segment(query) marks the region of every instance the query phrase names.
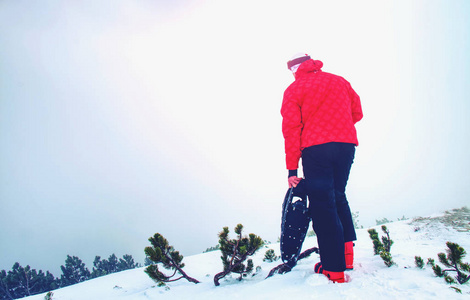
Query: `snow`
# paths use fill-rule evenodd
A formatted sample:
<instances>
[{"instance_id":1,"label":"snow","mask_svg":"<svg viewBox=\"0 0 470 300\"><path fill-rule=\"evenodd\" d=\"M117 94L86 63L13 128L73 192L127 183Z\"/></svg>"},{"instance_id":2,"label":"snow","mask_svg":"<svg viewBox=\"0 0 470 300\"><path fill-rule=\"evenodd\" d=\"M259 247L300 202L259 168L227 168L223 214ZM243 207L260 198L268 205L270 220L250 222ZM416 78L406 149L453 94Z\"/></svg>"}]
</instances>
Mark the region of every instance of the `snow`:
<instances>
[{"instance_id":1,"label":"snow","mask_svg":"<svg viewBox=\"0 0 470 300\"><path fill-rule=\"evenodd\" d=\"M387 268L380 257L374 254L371 240L366 229L357 230L358 238L355 244L355 270L345 272L351 278L349 283L337 284L329 282L325 276L313 273L313 265L320 260L316 253L298 263L292 272L282 275L278 274L268 279L264 279L271 269L280 263L280 261L269 263L262 260L267 249L274 249L279 256L279 244L269 244L259 250L253 258L255 266L261 266L262 270L257 275L238 281L235 275L222 279L219 287L214 286L213 279L214 275L222 270L220 252L216 251L190 256L184 258L185 270L188 275L199 280L201 284L193 284L183 279L169 284L165 287L158 287L144 272L144 268L135 269L109 275L57 290L53 291L53 300L95 299L100 300L115 299L130 300L153 299L285 299L366 299L370 298L391 299L469 299L470 291L470 284L460 285L451 285L461 289L462 293L458 293L441 278L435 277L430 267L419 269L414 265L414 258L417 254L425 260L432 257L438 262L437 253L445 251L447 241L457 243L470 252L470 236L468 215L462 227L455 226L455 221L443 221L443 214L417 220L406 220L386 224L394 243L391 249L393 260L398 265ZM316 246L316 237L308 237L304 243L304 249ZM45 294L25 298L31 300L44 299ZM375 226L376 229L382 237L380 226ZM468 254L463 261L469 262L470 258Z\"/></svg>"}]
</instances>

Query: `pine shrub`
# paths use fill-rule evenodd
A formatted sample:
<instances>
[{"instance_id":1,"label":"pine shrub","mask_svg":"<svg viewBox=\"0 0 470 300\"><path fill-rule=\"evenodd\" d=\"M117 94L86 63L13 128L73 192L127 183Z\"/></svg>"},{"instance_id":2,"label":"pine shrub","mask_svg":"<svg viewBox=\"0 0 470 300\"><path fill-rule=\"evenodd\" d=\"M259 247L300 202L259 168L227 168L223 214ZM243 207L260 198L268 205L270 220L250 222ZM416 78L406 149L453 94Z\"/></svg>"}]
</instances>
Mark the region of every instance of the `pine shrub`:
<instances>
[{"instance_id":1,"label":"pine shrub","mask_svg":"<svg viewBox=\"0 0 470 300\"><path fill-rule=\"evenodd\" d=\"M217 273L214 277L214 283L217 287L220 285L219 280L231 273L235 273L240 274L239 281L245 276L253 271L254 266L252 260L247 258L252 255L263 246L263 240L258 236L252 233L247 236L242 236L243 224L238 224L234 230L238 237L234 239L228 239L229 231L228 227L224 227L222 232L219 233L219 244L222 254L221 258L223 263L224 271Z\"/></svg>"},{"instance_id":2,"label":"pine shrub","mask_svg":"<svg viewBox=\"0 0 470 300\"><path fill-rule=\"evenodd\" d=\"M446 282L450 284L458 283L461 284L467 283L470 279L470 267L469 263L465 263L461 260L465 257L466 253L464 248L455 243L447 242L446 244L448 248L446 249L446 253L438 253L438 257L440 262L447 268L443 270L439 265L435 264L434 260L428 259L436 276L443 277ZM450 274L450 272L455 272L456 275L453 278Z\"/></svg>"},{"instance_id":3,"label":"pine shrub","mask_svg":"<svg viewBox=\"0 0 470 300\"><path fill-rule=\"evenodd\" d=\"M210 247L208 248L204 251L202 252L205 253L219 250L219 245L215 245L217 246Z\"/></svg>"},{"instance_id":4,"label":"pine shrub","mask_svg":"<svg viewBox=\"0 0 470 300\"><path fill-rule=\"evenodd\" d=\"M266 262L273 262L278 260L279 258L279 257L275 255L275 251L272 249L270 249L266 251L265 254L263 261Z\"/></svg>"},{"instance_id":5,"label":"pine shrub","mask_svg":"<svg viewBox=\"0 0 470 300\"><path fill-rule=\"evenodd\" d=\"M418 268L423 269L424 267L424 260L419 256L415 256L415 264Z\"/></svg>"},{"instance_id":6,"label":"pine shrub","mask_svg":"<svg viewBox=\"0 0 470 300\"><path fill-rule=\"evenodd\" d=\"M99 256L95 256L95 259L93 263L94 266L91 273L91 278L94 278L126 270L135 268L139 266L139 264L136 264L132 256L127 254L123 256L123 258L118 259L115 254L111 254L108 259L103 259Z\"/></svg>"},{"instance_id":7,"label":"pine shrub","mask_svg":"<svg viewBox=\"0 0 470 300\"><path fill-rule=\"evenodd\" d=\"M91 273L79 257L67 255L67 258L65 262L65 266L63 265L61 266L62 274L60 279L60 283L61 287L72 285L85 281L91 278Z\"/></svg>"},{"instance_id":8,"label":"pine shrub","mask_svg":"<svg viewBox=\"0 0 470 300\"><path fill-rule=\"evenodd\" d=\"M382 225L381 229L386 234L382 238L380 241L378 232L374 229L369 229L368 232L373 243L374 250L374 254L380 256L383 260L386 266L390 267L395 264L392 259L392 256L390 252L393 241L390 237L389 231L385 225Z\"/></svg>"},{"instance_id":9,"label":"pine shrub","mask_svg":"<svg viewBox=\"0 0 470 300\"><path fill-rule=\"evenodd\" d=\"M176 281L184 278L190 282L195 283L199 283L199 281L189 276L183 271L184 263L182 263L183 257L178 251L175 251L173 247L169 245L168 241L160 234L156 232L155 236L148 238L153 247L145 247L145 253L148 259L155 263L148 266L145 271L149 276L152 279L160 286L165 286L166 283ZM172 275L166 275L158 269L159 262L166 269L174 271ZM182 276L174 278L178 272Z\"/></svg>"}]
</instances>

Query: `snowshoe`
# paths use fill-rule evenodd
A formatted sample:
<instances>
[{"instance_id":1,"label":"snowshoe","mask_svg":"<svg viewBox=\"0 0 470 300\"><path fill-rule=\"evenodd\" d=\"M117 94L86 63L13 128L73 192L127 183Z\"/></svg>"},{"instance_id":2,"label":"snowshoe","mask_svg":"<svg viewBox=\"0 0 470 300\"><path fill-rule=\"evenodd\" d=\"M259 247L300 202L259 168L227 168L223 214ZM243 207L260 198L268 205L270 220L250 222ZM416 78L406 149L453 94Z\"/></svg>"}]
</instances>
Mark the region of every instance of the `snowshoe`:
<instances>
[{"instance_id":1,"label":"snowshoe","mask_svg":"<svg viewBox=\"0 0 470 300\"><path fill-rule=\"evenodd\" d=\"M305 188L305 181L301 180L297 186L289 189L286 193L282 207L282 218L281 227L280 248L282 261L291 268L295 266L301 252L302 246L304 240L309 226L310 220L308 210L306 189Z\"/></svg>"}]
</instances>

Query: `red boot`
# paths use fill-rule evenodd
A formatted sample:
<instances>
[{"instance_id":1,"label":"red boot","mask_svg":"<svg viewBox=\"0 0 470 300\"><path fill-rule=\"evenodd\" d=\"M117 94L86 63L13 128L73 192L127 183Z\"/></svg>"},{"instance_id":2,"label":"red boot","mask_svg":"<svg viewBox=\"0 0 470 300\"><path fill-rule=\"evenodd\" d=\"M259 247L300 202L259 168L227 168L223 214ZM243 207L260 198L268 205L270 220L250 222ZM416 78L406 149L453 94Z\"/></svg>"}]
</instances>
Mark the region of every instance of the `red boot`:
<instances>
[{"instance_id":1,"label":"red boot","mask_svg":"<svg viewBox=\"0 0 470 300\"><path fill-rule=\"evenodd\" d=\"M345 279L344 272L335 272L324 270L321 264L322 263L317 263L314 268L315 273L320 273L326 276L330 280L335 283L342 283L346 282Z\"/></svg>"},{"instance_id":2,"label":"red boot","mask_svg":"<svg viewBox=\"0 0 470 300\"><path fill-rule=\"evenodd\" d=\"M348 270L352 270L353 268L354 255L353 250L353 242L351 241L345 243L345 255L346 269Z\"/></svg>"}]
</instances>

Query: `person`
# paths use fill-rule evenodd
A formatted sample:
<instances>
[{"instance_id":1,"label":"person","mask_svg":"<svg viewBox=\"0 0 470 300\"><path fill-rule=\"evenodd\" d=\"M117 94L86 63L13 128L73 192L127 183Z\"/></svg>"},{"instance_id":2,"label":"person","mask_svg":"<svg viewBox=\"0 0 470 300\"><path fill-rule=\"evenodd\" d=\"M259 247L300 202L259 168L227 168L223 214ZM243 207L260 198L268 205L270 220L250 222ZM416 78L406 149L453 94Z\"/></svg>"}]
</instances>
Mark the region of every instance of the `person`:
<instances>
[{"instance_id":1,"label":"person","mask_svg":"<svg viewBox=\"0 0 470 300\"><path fill-rule=\"evenodd\" d=\"M315 265L315 272L323 274L334 282L345 282L344 270L353 268L353 241L357 240L349 204L346 198L345 191L358 142L355 125L363 116L360 99L347 80L339 76L322 71L323 63L319 60L313 60L309 55L301 53L294 56L288 63L289 70L293 72L295 79L284 92L281 111L282 119L282 130L285 142L286 165L288 170L288 187L296 186L300 181L297 170L301 158L303 171L309 204L309 211L317 238L321 261Z\"/></svg>"}]
</instances>

